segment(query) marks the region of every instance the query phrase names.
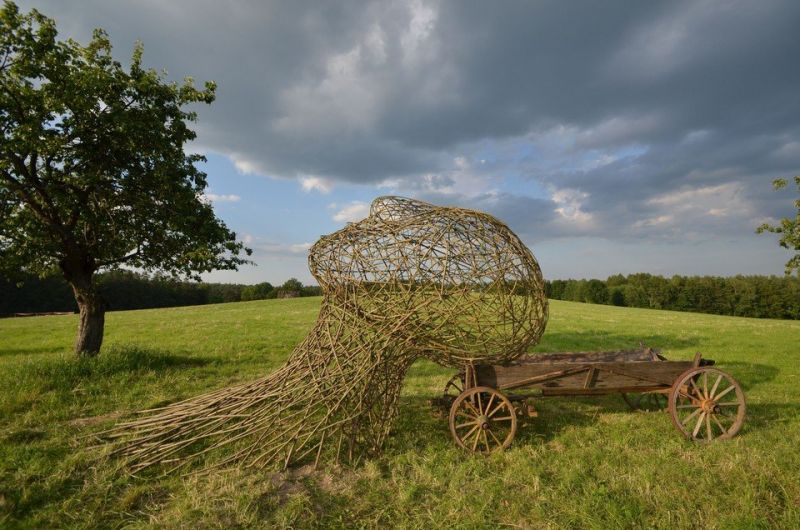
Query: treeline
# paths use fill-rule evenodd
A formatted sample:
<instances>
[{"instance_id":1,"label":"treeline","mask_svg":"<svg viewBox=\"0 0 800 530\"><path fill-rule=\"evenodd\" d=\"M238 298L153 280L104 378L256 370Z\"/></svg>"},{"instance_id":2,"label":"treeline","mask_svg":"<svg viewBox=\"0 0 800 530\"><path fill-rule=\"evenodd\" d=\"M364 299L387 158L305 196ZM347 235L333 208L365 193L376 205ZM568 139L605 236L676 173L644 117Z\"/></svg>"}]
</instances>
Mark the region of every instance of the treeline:
<instances>
[{"instance_id":1,"label":"treeline","mask_svg":"<svg viewBox=\"0 0 800 530\"><path fill-rule=\"evenodd\" d=\"M113 271L98 275L97 280L99 290L108 304L108 310L122 310L197 305L265 299L320 295L319 286L305 286L294 278L277 287L265 282L254 285L187 282L161 276L152 276L126 271ZM71 289L62 278L55 276L44 278L30 276L14 281L0 277L0 315L9 315L17 313L41 313L78 311Z\"/></svg>"},{"instance_id":2,"label":"treeline","mask_svg":"<svg viewBox=\"0 0 800 530\"><path fill-rule=\"evenodd\" d=\"M554 280L546 282L546 291L549 298L572 301L632 307L661 309L763 318L800 319L800 278L787 276L746 276L724 277L698 276L675 276L668 278L642 273L625 276L621 275L611 276L605 280Z\"/></svg>"},{"instance_id":3,"label":"treeline","mask_svg":"<svg viewBox=\"0 0 800 530\"><path fill-rule=\"evenodd\" d=\"M603 280L554 280L546 282L546 292L549 298L563 300L620 306L661 309L763 318L800 319L800 278L771 276L699 277L674 276L670 278L641 273L626 276L615 275ZM104 297L110 310L141 309L244 301L288 297L321 295L319 286L306 286L294 278L277 287L265 282L254 285L186 282L160 276L152 276L126 271L114 271L98 275L98 288ZM46 278L26 277L20 283L0 277L0 315L24 313L68 312L77 310L72 291L62 278L55 276Z\"/></svg>"}]
</instances>

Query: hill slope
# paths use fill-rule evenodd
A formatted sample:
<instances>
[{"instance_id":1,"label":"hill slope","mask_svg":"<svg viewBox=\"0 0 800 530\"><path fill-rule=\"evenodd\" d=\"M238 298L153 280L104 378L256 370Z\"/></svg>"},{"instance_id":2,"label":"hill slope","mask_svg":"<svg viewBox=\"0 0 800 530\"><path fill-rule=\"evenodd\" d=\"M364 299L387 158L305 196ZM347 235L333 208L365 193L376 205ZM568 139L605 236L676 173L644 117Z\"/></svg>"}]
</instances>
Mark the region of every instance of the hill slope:
<instances>
[{"instance_id":1,"label":"hill slope","mask_svg":"<svg viewBox=\"0 0 800 530\"><path fill-rule=\"evenodd\" d=\"M450 440L445 420L432 417L426 399L438 394L451 372L427 362L416 363L406 383L400 417L383 455L357 468L335 467L314 472L303 468L286 473L236 471L203 477L129 478L114 474L112 463L83 448L90 442L78 437L100 429L127 413L259 376L278 366L314 322L320 299L310 298L109 313L105 349L99 359L76 362L69 353L77 321L73 315L0 320L0 527L233 527L318 526L475 527L508 525L514 527L698 527L800 526L800 322L747 319L553 301L547 333L536 351L613 349L631 347L641 341L659 348L671 359L690 359L698 350L735 375L747 391L749 417L739 438L705 447L681 440L665 413L630 413L619 397L539 400L539 417L520 431L510 451L487 458L472 458L459 451Z\"/></svg>"}]
</instances>

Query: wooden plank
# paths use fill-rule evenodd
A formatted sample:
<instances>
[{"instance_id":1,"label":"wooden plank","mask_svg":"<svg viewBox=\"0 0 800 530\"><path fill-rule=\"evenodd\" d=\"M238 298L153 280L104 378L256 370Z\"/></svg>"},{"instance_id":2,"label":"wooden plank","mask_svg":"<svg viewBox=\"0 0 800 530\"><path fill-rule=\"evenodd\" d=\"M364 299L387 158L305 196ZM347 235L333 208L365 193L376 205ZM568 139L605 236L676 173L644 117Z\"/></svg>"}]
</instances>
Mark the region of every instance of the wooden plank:
<instances>
[{"instance_id":1,"label":"wooden plank","mask_svg":"<svg viewBox=\"0 0 800 530\"><path fill-rule=\"evenodd\" d=\"M598 371L592 366L588 371L584 383L583 388L586 389L592 387L596 383Z\"/></svg>"},{"instance_id":2,"label":"wooden plank","mask_svg":"<svg viewBox=\"0 0 800 530\"><path fill-rule=\"evenodd\" d=\"M596 388L582 389L584 388L541 388L541 395L545 397L556 396L585 396L606 395L622 393L660 391L668 391L670 387L656 386L635 386L631 387L618 387Z\"/></svg>"},{"instance_id":3,"label":"wooden plank","mask_svg":"<svg viewBox=\"0 0 800 530\"><path fill-rule=\"evenodd\" d=\"M675 379L686 370L692 367L692 361L637 361L633 362L587 363L530 364L503 366L480 365L475 367L478 384L500 389L507 389L525 386L541 386L571 388L579 388L624 386L628 387L671 386ZM577 377L572 377L576 374L582 374Z\"/></svg>"},{"instance_id":4,"label":"wooden plank","mask_svg":"<svg viewBox=\"0 0 800 530\"><path fill-rule=\"evenodd\" d=\"M578 362L582 363L591 362L645 361L652 361L657 358L661 351L648 348L641 349L608 351L596 352L562 352L544 353L526 354L517 358L506 365L535 364L553 364L567 362Z\"/></svg>"},{"instance_id":5,"label":"wooden plank","mask_svg":"<svg viewBox=\"0 0 800 530\"><path fill-rule=\"evenodd\" d=\"M528 386L543 384L549 381L556 380L571 375L586 371L586 367L579 366L564 370L555 371L537 376L524 379L512 380L505 384L501 384L497 388L502 390L506 390Z\"/></svg>"},{"instance_id":6,"label":"wooden plank","mask_svg":"<svg viewBox=\"0 0 800 530\"><path fill-rule=\"evenodd\" d=\"M692 367L692 361L665 361L661 362L642 362L620 363L605 363L592 365L598 369L618 375L662 385L671 385L680 374Z\"/></svg>"}]
</instances>

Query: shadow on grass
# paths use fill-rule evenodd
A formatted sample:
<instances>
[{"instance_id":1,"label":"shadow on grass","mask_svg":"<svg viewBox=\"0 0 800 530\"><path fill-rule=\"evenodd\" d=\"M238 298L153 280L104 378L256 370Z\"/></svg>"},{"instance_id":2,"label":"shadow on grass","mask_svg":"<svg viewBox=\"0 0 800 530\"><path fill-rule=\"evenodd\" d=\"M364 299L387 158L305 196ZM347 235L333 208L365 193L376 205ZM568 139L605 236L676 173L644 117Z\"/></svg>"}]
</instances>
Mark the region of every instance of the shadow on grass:
<instances>
[{"instance_id":1,"label":"shadow on grass","mask_svg":"<svg viewBox=\"0 0 800 530\"><path fill-rule=\"evenodd\" d=\"M775 379L780 372L778 368L773 366L761 364L735 361L727 361L729 362L718 363L717 367L727 372L739 382L746 394L749 389L769 382Z\"/></svg>"},{"instance_id":2,"label":"shadow on grass","mask_svg":"<svg viewBox=\"0 0 800 530\"><path fill-rule=\"evenodd\" d=\"M200 367L216 362L214 358L199 358L171 353L164 351L132 346L110 348L93 358L77 358L72 354L67 354L51 359L39 359L20 363L8 368L0 380L4 380L11 386L66 391L71 390L83 382L114 378L120 375L144 372L161 372Z\"/></svg>"},{"instance_id":3,"label":"shadow on grass","mask_svg":"<svg viewBox=\"0 0 800 530\"><path fill-rule=\"evenodd\" d=\"M752 431L766 429L783 429L782 424L787 422L794 421L796 422L800 409L797 405L788 403L758 403L758 404L747 404L747 413L744 425L746 429Z\"/></svg>"},{"instance_id":4,"label":"shadow on grass","mask_svg":"<svg viewBox=\"0 0 800 530\"><path fill-rule=\"evenodd\" d=\"M533 352L578 351L592 351L630 349L638 348L640 343L646 346L656 349L685 349L700 346L702 337L681 338L670 335L641 333L637 334L623 334L604 331L588 331L584 332L561 332L545 333L540 344L535 348Z\"/></svg>"},{"instance_id":5,"label":"shadow on grass","mask_svg":"<svg viewBox=\"0 0 800 530\"><path fill-rule=\"evenodd\" d=\"M66 353L67 350L63 348L59 348L47 349L40 346L35 347L21 348L10 348L4 347L0 349L0 357L11 357L21 355L35 355L57 353Z\"/></svg>"}]
</instances>

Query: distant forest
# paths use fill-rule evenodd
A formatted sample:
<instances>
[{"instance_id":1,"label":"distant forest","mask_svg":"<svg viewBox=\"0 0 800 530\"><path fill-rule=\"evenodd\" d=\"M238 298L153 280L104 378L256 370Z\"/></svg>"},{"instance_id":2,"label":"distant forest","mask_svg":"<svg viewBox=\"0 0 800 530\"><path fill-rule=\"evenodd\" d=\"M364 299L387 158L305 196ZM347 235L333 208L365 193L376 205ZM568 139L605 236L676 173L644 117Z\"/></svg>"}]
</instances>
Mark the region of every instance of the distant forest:
<instances>
[{"instance_id":1,"label":"distant forest","mask_svg":"<svg viewBox=\"0 0 800 530\"><path fill-rule=\"evenodd\" d=\"M705 276L674 276L670 278L641 273L627 276L616 275L603 280L554 280L546 282L546 294L553 299L631 307L663 309L760 318L800 319L800 277L758 276L715 277ZM319 286L306 286L294 278L278 287L266 282L254 285L189 282L125 271L114 271L99 275L98 284L110 310L119 310L182 306L301 296L321 295ZM77 310L73 294L64 280L56 276L47 278L25 277L21 283L0 278L0 315L23 313L67 312Z\"/></svg>"},{"instance_id":2,"label":"distant forest","mask_svg":"<svg viewBox=\"0 0 800 530\"><path fill-rule=\"evenodd\" d=\"M668 278L643 273L627 275L614 275L605 280L553 280L547 282L546 289L549 298L563 300L631 307L661 309L759 318L800 319L800 278L793 276L746 276L724 277L698 276L675 276Z\"/></svg>"},{"instance_id":3,"label":"distant forest","mask_svg":"<svg viewBox=\"0 0 800 530\"><path fill-rule=\"evenodd\" d=\"M179 281L168 277L152 276L126 271L113 271L98 275L97 284L110 310L123 310L197 305L276 298L320 295L319 286L305 286L299 281L293 278L278 287L267 282L251 285ZM77 306L71 289L61 277L54 276L41 279L33 276L14 281L0 277L0 315L6 316L21 313L76 312Z\"/></svg>"}]
</instances>

